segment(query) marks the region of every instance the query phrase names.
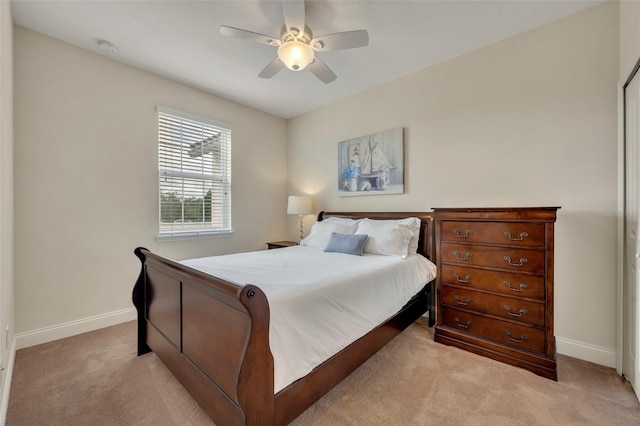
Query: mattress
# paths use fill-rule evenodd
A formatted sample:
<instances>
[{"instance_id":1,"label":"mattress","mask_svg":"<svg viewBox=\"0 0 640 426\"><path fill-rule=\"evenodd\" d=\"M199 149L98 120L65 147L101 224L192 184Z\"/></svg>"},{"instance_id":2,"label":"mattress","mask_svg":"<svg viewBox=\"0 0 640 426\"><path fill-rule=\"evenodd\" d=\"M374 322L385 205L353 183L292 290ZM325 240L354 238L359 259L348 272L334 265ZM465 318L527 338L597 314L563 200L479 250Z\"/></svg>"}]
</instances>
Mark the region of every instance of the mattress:
<instances>
[{"instance_id":1,"label":"mattress","mask_svg":"<svg viewBox=\"0 0 640 426\"><path fill-rule=\"evenodd\" d=\"M436 265L417 253L404 258L367 254L363 256L324 252L316 248L303 246L186 260L181 263L198 270L241 285L252 284L258 286L266 295L270 310L270 346L274 361L274 394L309 373L320 364L394 315L427 283L436 277Z\"/></svg>"}]
</instances>

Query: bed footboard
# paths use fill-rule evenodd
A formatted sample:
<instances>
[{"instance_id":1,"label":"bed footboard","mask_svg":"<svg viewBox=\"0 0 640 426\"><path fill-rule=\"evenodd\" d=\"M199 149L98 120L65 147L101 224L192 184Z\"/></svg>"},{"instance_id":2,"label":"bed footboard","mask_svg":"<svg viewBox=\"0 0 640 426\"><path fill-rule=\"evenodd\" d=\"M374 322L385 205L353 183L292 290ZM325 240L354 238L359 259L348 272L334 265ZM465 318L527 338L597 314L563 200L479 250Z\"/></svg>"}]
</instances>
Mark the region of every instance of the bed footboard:
<instances>
[{"instance_id":1,"label":"bed footboard","mask_svg":"<svg viewBox=\"0 0 640 426\"><path fill-rule=\"evenodd\" d=\"M273 359L269 346L269 307L264 293L257 287L250 285L242 286L204 274L186 266L154 254L144 248L136 248L135 253L142 263L141 271L133 291L133 302L138 311L138 356L153 350L156 354L216 423L223 425L268 425L274 423L274 398Z\"/></svg>"}]
</instances>

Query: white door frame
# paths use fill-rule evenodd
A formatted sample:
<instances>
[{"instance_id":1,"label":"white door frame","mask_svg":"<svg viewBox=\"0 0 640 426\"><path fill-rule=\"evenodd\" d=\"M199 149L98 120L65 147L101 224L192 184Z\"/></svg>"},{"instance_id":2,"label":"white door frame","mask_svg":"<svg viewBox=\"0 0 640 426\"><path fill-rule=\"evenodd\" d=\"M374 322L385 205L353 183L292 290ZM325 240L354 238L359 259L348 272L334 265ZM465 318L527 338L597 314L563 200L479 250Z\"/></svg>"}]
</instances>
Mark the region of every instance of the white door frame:
<instances>
[{"instance_id":1,"label":"white door frame","mask_svg":"<svg viewBox=\"0 0 640 426\"><path fill-rule=\"evenodd\" d=\"M640 58L628 75L626 81L618 84L618 158L618 213L617 228L618 235L617 248L617 309L617 328L616 332L617 348L617 356L616 369L619 375L623 373L624 329L624 296L625 243L626 236L624 231L625 219L625 175L626 125L625 121L626 113L626 107L625 90L634 77L640 78ZM639 319L636 317L636 342L634 376L634 389L636 396L640 401L640 334ZM640 297L636 299L636 316L640 318Z\"/></svg>"},{"instance_id":2,"label":"white door frame","mask_svg":"<svg viewBox=\"0 0 640 426\"><path fill-rule=\"evenodd\" d=\"M617 274L616 287L617 292L616 297L616 370L619 375L622 375L623 355L623 316L624 260L624 218L617 214L617 259L616 270ZM624 205L625 189L624 185L625 179L625 128L625 113L624 82L618 82L618 173L617 210L620 212L624 210Z\"/></svg>"}]
</instances>

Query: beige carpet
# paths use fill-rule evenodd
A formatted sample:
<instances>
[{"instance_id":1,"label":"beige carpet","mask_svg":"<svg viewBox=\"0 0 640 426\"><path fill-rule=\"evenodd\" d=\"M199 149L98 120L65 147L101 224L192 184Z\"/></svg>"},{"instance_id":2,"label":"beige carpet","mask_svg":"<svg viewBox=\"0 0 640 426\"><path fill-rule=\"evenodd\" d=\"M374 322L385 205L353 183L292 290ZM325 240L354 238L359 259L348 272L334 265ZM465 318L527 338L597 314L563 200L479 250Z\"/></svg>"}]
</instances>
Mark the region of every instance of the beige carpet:
<instances>
[{"instance_id":1,"label":"beige carpet","mask_svg":"<svg viewBox=\"0 0 640 426\"><path fill-rule=\"evenodd\" d=\"M509 425L640 425L640 405L628 384L611 369L563 356L559 356L559 382L554 382L520 369L433 342L433 331L416 322L292 423L296 425ZM135 354L136 329L134 321L82 335L17 351L7 421L8 425L207 425L213 424L153 353L138 358Z\"/></svg>"}]
</instances>

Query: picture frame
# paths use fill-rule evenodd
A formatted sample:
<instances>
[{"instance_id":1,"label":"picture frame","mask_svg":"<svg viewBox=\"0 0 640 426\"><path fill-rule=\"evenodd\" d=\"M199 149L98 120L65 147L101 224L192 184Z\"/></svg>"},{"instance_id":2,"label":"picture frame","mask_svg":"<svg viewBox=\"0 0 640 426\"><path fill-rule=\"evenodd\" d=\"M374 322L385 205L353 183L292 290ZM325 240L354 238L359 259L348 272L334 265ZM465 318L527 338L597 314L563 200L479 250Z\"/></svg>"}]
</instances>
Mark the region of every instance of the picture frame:
<instances>
[{"instance_id":1,"label":"picture frame","mask_svg":"<svg viewBox=\"0 0 640 426\"><path fill-rule=\"evenodd\" d=\"M400 194L404 193L404 129L401 127L360 137L338 142L338 192L340 197L359 196L366 196Z\"/></svg>"}]
</instances>

